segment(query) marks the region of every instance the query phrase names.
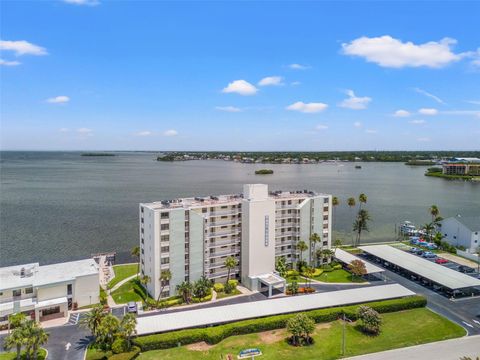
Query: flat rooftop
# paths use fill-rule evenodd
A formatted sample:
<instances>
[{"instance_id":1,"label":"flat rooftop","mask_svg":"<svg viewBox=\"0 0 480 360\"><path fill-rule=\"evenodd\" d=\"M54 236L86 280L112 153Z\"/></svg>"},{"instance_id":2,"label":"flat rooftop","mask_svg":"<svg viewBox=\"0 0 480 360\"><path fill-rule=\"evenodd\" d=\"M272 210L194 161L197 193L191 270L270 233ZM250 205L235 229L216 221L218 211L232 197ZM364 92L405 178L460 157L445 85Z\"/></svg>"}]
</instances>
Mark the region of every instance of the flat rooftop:
<instances>
[{"instance_id":1,"label":"flat rooftop","mask_svg":"<svg viewBox=\"0 0 480 360\"><path fill-rule=\"evenodd\" d=\"M203 197L193 197L181 198L170 200L165 200L148 203L143 203L140 205L153 210L164 209L187 208L191 208L208 206L229 205L239 203L243 198L243 194L228 194L226 195L214 195ZM275 191L269 192L269 197L276 200L287 199L298 199L316 196L319 195L327 195L325 194L318 194L312 191L304 190L297 191Z\"/></svg>"},{"instance_id":2,"label":"flat rooftop","mask_svg":"<svg viewBox=\"0 0 480 360\"><path fill-rule=\"evenodd\" d=\"M76 261L45 265L42 266L37 263L26 264L0 268L0 290L6 290L31 286L38 287L50 284L72 281L78 277L99 274L98 264L92 259L85 259Z\"/></svg>"},{"instance_id":3,"label":"flat rooftop","mask_svg":"<svg viewBox=\"0 0 480 360\"><path fill-rule=\"evenodd\" d=\"M309 310L389 299L398 298L415 295L415 293L398 284L392 284L320 293L307 295L295 296L237 304L190 310L172 313L141 317L137 317L137 335L142 335L196 327L200 327L280 314L292 313Z\"/></svg>"},{"instance_id":4,"label":"flat rooftop","mask_svg":"<svg viewBox=\"0 0 480 360\"><path fill-rule=\"evenodd\" d=\"M448 268L425 259L398 249L388 245L359 246L359 248L365 252L387 261L422 277L430 280L440 285L452 290L480 286L480 280L470 276Z\"/></svg>"},{"instance_id":5,"label":"flat rooftop","mask_svg":"<svg viewBox=\"0 0 480 360\"><path fill-rule=\"evenodd\" d=\"M386 271L384 269L375 265L348 252L338 248L335 250L335 254L334 256L339 260L344 263L349 264L354 260L358 260L362 261L365 265L367 274L377 273Z\"/></svg>"}]
</instances>

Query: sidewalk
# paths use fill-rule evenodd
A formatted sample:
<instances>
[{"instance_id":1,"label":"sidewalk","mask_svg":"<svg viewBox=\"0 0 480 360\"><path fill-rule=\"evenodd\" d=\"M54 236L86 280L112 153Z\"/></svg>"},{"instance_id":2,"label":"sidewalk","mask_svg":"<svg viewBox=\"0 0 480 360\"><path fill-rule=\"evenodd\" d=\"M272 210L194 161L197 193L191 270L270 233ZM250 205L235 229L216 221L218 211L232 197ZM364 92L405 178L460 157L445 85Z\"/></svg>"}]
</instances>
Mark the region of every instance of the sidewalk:
<instances>
[{"instance_id":1,"label":"sidewalk","mask_svg":"<svg viewBox=\"0 0 480 360\"><path fill-rule=\"evenodd\" d=\"M411 360L423 360L427 359L444 360L458 360L465 356L468 356L474 359L480 354L480 335L473 336L431 343L409 347L358 356L347 358L347 360L402 360L406 359Z\"/></svg>"}]
</instances>

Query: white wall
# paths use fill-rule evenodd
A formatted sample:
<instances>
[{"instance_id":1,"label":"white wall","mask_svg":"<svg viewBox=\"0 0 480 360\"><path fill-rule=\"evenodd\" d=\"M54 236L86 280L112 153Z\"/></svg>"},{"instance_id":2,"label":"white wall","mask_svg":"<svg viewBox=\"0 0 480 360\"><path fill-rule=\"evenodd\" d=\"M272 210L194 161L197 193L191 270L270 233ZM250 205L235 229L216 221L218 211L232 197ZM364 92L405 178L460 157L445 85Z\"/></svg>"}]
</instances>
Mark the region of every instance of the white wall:
<instances>
[{"instance_id":1,"label":"white wall","mask_svg":"<svg viewBox=\"0 0 480 360\"><path fill-rule=\"evenodd\" d=\"M151 280L147 287L148 292L155 298L157 299L160 287L159 285L160 269L160 212L154 211L145 207L144 208L144 221L143 225L144 231L144 244L142 245L140 240L140 251L144 250L144 254L141 254L141 261L143 258L144 264L141 268L143 268L145 275L149 276ZM141 240L141 229L142 225L140 221L140 238Z\"/></svg>"},{"instance_id":2,"label":"white wall","mask_svg":"<svg viewBox=\"0 0 480 360\"><path fill-rule=\"evenodd\" d=\"M99 295L99 277L98 273L97 274L79 277L76 278L73 288L73 302L77 303L79 308L86 305L95 304L100 302Z\"/></svg>"},{"instance_id":3,"label":"white wall","mask_svg":"<svg viewBox=\"0 0 480 360\"><path fill-rule=\"evenodd\" d=\"M54 285L44 286L37 288L37 298L38 302L57 298L66 297L67 295L67 284L66 282L64 283L56 284ZM97 284L98 286L98 281Z\"/></svg>"},{"instance_id":4,"label":"white wall","mask_svg":"<svg viewBox=\"0 0 480 360\"><path fill-rule=\"evenodd\" d=\"M444 219L441 223L440 231L445 238L442 240L444 240L455 246L463 246L467 249L474 250L479 244L479 235L474 235L474 233L459 221L455 218L450 218ZM475 239L477 241L475 244Z\"/></svg>"}]
</instances>

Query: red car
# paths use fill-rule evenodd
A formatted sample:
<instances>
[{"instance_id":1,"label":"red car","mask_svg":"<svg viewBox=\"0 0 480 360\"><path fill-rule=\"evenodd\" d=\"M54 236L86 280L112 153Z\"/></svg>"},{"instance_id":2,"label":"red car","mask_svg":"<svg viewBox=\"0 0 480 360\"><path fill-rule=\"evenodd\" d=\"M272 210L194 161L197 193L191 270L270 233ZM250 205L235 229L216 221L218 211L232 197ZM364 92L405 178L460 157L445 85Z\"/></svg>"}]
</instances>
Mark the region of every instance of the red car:
<instances>
[{"instance_id":1,"label":"red car","mask_svg":"<svg viewBox=\"0 0 480 360\"><path fill-rule=\"evenodd\" d=\"M435 263L439 264L443 264L448 263L448 260L447 260L443 258L437 257L439 258L435 259Z\"/></svg>"}]
</instances>

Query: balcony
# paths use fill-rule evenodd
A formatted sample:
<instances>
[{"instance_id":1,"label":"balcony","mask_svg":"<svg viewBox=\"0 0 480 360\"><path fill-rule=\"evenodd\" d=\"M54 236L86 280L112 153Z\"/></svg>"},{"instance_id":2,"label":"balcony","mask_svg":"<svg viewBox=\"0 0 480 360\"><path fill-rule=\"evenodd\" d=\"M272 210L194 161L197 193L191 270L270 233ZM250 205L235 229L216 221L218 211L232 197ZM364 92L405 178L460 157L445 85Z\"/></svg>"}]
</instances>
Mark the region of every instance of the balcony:
<instances>
[{"instance_id":1,"label":"balcony","mask_svg":"<svg viewBox=\"0 0 480 360\"><path fill-rule=\"evenodd\" d=\"M214 247L224 246L235 245L240 244L240 239L238 238L229 238L231 239L218 240L212 241L208 243L207 242L207 247L211 248Z\"/></svg>"},{"instance_id":2,"label":"balcony","mask_svg":"<svg viewBox=\"0 0 480 360\"><path fill-rule=\"evenodd\" d=\"M216 232L212 232L209 234L208 235L209 238L211 238L228 235L236 235L240 233L241 231L241 229L237 228L233 228L228 230Z\"/></svg>"},{"instance_id":3,"label":"balcony","mask_svg":"<svg viewBox=\"0 0 480 360\"><path fill-rule=\"evenodd\" d=\"M241 210L237 208L233 209L229 209L218 211L210 212L209 215L211 217L223 216L228 215L236 215L241 212Z\"/></svg>"},{"instance_id":4,"label":"balcony","mask_svg":"<svg viewBox=\"0 0 480 360\"><path fill-rule=\"evenodd\" d=\"M233 256L240 253L240 249L232 248L229 249L224 251L218 251L207 253L206 254L209 258L213 258L225 256Z\"/></svg>"},{"instance_id":5,"label":"balcony","mask_svg":"<svg viewBox=\"0 0 480 360\"><path fill-rule=\"evenodd\" d=\"M239 224L241 221L241 219L229 219L231 220L219 221L211 222L207 223L207 226L212 227L224 226L233 225Z\"/></svg>"}]
</instances>

